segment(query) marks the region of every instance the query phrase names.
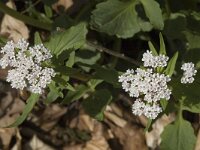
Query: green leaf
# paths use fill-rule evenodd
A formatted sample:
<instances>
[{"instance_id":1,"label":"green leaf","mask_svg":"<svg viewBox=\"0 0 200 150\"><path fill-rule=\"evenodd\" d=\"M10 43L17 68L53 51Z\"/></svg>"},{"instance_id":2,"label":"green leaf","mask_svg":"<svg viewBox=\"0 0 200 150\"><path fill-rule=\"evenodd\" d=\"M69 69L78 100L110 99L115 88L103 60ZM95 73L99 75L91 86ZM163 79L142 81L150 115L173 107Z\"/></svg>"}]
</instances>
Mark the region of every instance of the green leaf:
<instances>
[{"instance_id":1,"label":"green leaf","mask_svg":"<svg viewBox=\"0 0 200 150\"><path fill-rule=\"evenodd\" d=\"M79 25L73 26L69 29L63 32L58 33L52 36L49 42L47 44L46 42L46 47L51 50L51 52L57 56L61 54L63 51L68 50L69 50L71 54L70 48L71 49L75 49L74 50L78 49L85 44L87 31L85 23L80 23Z\"/></svg>"},{"instance_id":2,"label":"green leaf","mask_svg":"<svg viewBox=\"0 0 200 150\"><path fill-rule=\"evenodd\" d=\"M39 94L30 94L32 95L28 98L27 103L22 113L17 119L15 122L8 126L9 127L16 127L22 123L23 123L23 122L27 117L28 115L31 111L35 105L36 103L39 99Z\"/></svg>"},{"instance_id":3,"label":"green leaf","mask_svg":"<svg viewBox=\"0 0 200 150\"><path fill-rule=\"evenodd\" d=\"M176 52L172 58L171 58L165 71L164 71L166 75L172 76L174 72L177 60L178 56L178 52Z\"/></svg>"},{"instance_id":4,"label":"green leaf","mask_svg":"<svg viewBox=\"0 0 200 150\"><path fill-rule=\"evenodd\" d=\"M85 100L83 102L83 106L86 112L91 116L99 120L103 120L103 113L107 105L111 102L112 98L112 96L110 92L108 90L104 89L103 90L99 90L95 92L95 93Z\"/></svg>"},{"instance_id":5,"label":"green leaf","mask_svg":"<svg viewBox=\"0 0 200 150\"><path fill-rule=\"evenodd\" d=\"M146 132L149 130L152 124L152 119L149 119L148 117L148 121L146 126L144 130Z\"/></svg>"},{"instance_id":6,"label":"green leaf","mask_svg":"<svg viewBox=\"0 0 200 150\"><path fill-rule=\"evenodd\" d=\"M158 54L154 46L151 42L150 40L148 43L150 50L154 56L157 56Z\"/></svg>"},{"instance_id":7,"label":"green leaf","mask_svg":"<svg viewBox=\"0 0 200 150\"><path fill-rule=\"evenodd\" d=\"M42 44L43 43L40 37L40 36L39 32L35 32L34 37L34 44Z\"/></svg>"},{"instance_id":8,"label":"green leaf","mask_svg":"<svg viewBox=\"0 0 200 150\"><path fill-rule=\"evenodd\" d=\"M170 13L170 16L169 17L165 22L163 33L165 34L167 38L172 39L183 39L184 37L183 31L185 31L187 26L187 22L186 17L183 13Z\"/></svg>"},{"instance_id":9,"label":"green leaf","mask_svg":"<svg viewBox=\"0 0 200 150\"><path fill-rule=\"evenodd\" d=\"M164 131L161 136L162 141L160 146L161 150L193 150L195 145L196 139L193 128L192 128L191 124L187 121L182 119L178 119L174 124L169 124L164 130Z\"/></svg>"},{"instance_id":10,"label":"green leaf","mask_svg":"<svg viewBox=\"0 0 200 150\"><path fill-rule=\"evenodd\" d=\"M190 31L183 31L184 35L185 35L188 42L187 45L188 43L187 48L190 49L200 48L200 41L199 43L200 39L200 34L194 33L193 33Z\"/></svg>"},{"instance_id":11,"label":"green leaf","mask_svg":"<svg viewBox=\"0 0 200 150\"><path fill-rule=\"evenodd\" d=\"M51 18L53 14L52 11L52 10L50 6L44 5L44 7L45 13L48 18Z\"/></svg>"},{"instance_id":12,"label":"green leaf","mask_svg":"<svg viewBox=\"0 0 200 150\"><path fill-rule=\"evenodd\" d=\"M56 87L55 82L52 81L49 85L48 88L49 86L50 91L47 95L47 97L45 101L45 103L49 104L50 103L54 102L58 97L63 97L63 93L61 92L60 88Z\"/></svg>"},{"instance_id":13,"label":"green leaf","mask_svg":"<svg viewBox=\"0 0 200 150\"><path fill-rule=\"evenodd\" d=\"M171 83L173 88L172 92L173 96L176 100L180 100L182 101L183 109L194 113L200 113L200 102L199 104L200 98L200 85L199 80L198 82L196 78L192 84L181 84L180 82L180 78L173 80L173 83ZM198 77L200 75L199 73L195 76Z\"/></svg>"},{"instance_id":14,"label":"green leaf","mask_svg":"<svg viewBox=\"0 0 200 150\"><path fill-rule=\"evenodd\" d=\"M168 100L164 99L161 99L160 102L161 105L163 110L165 110L168 104Z\"/></svg>"},{"instance_id":15,"label":"green leaf","mask_svg":"<svg viewBox=\"0 0 200 150\"><path fill-rule=\"evenodd\" d=\"M74 51L70 53L72 54L69 55L69 58L67 62L66 63L67 68L68 67L72 67L74 65L75 59L75 52Z\"/></svg>"},{"instance_id":16,"label":"green leaf","mask_svg":"<svg viewBox=\"0 0 200 150\"><path fill-rule=\"evenodd\" d=\"M72 102L78 100L88 92L90 91L90 88L87 86L80 84L82 85L78 85L76 88L76 91L70 91L66 94L65 98L64 98L62 103L65 104L71 103Z\"/></svg>"},{"instance_id":17,"label":"green leaf","mask_svg":"<svg viewBox=\"0 0 200 150\"><path fill-rule=\"evenodd\" d=\"M102 79L107 82L115 86L115 87L119 87L120 85L118 81L118 73L117 71L113 69L109 69L105 68L95 65L95 67L94 67L96 71L95 76L97 79Z\"/></svg>"},{"instance_id":18,"label":"green leaf","mask_svg":"<svg viewBox=\"0 0 200 150\"><path fill-rule=\"evenodd\" d=\"M166 55L166 50L164 40L162 34L163 33L159 33L160 43L160 49L159 54L163 54Z\"/></svg>"},{"instance_id":19,"label":"green leaf","mask_svg":"<svg viewBox=\"0 0 200 150\"><path fill-rule=\"evenodd\" d=\"M142 18L139 18L135 8L138 3L138 1L126 1L112 0L108 0L108 1L100 3L96 6L96 9L92 12L91 21L91 26L92 28L101 32L104 32L110 35L115 35L120 38L129 38L133 36L137 33L142 30L148 31L152 29L150 28L149 27L149 23L148 26L146 21L144 25Z\"/></svg>"},{"instance_id":20,"label":"green leaf","mask_svg":"<svg viewBox=\"0 0 200 150\"><path fill-rule=\"evenodd\" d=\"M151 24L157 29L158 29L162 30L164 26L164 24L162 16L162 12L160 8L158 3L154 0L140 0L144 8L146 14L149 19Z\"/></svg>"},{"instance_id":21,"label":"green leaf","mask_svg":"<svg viewBox=\"0 0 200 150\"><path fill-rule=\"evenodd\" d=\"M89 49L80 49L80 50L76 52L75 62L79 62L85 64L92 65L96 64L96 63L101 57L101 56L100 52L98 52L94 49L95 50ZM91 68L89 67L84 66L80 66L82 69L88 72L89 72Z\"/></svg>"}]
</instances>

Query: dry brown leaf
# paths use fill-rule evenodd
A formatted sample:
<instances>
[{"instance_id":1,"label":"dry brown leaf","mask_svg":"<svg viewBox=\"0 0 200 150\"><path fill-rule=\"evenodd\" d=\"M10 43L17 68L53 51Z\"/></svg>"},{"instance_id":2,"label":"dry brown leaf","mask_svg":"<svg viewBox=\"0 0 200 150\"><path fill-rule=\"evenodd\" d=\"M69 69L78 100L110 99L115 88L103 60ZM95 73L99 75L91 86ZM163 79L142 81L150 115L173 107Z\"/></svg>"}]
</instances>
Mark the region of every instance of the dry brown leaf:
<instances>
[{"instance_id":1,"label":"dry brown leaf","mask_svg":"<svg viewBox=\"0 0 200 150\"><path fill-rule=\"evenodd\" d=\"M146 150L148 149L145 143L145 141L144 130L141 128L139 128L133 125L129 124L127 124L124 128L116 127L117 126L112 126L111 129L116 138L118 138L121 144L122 146L123 144L123 150Z\"/></svg>"},{"instance_id":2,"label":"dry brown leaf","mask_svg":"<svg viewBox=\"0 0 200 150\"><path fill-rule=\"evenodd\" d=\"M4 127L9 125L15 121L21 112L22 112L25 105L23 101L18 98L14 99L13 98L11 95L11 93L9 92L6 97L2 98L1 100L0 107L1 113L5 112L4 116L0 119L0 127ZM17 133L17 128L1 128L0 131L0 136L4 149L8 148L8 147L13 136L15 136Z\"/></svg>"},{"instance_id":3,"label":"dry brown leaf","mask_svg":"<svg viewBox=\"0 0 200 150\"><path fill-rule=\"evenodd\" d=\"M151 132L146 132L146 142L148 146L149 147L153 149L154 149L160 144L161 140L160 136L164 129L164 127L171 123L171 122L175 120L175 115L173 114L168 115L170 116L164 115L159 119L157 120L156 121L152 126L152 128L153 128Z\"/></svg>"},{"instance_id":4,"label":"dry brown leaf","mask_svg":"<svg viewBox=\"0 0 200 150\"><path fill-rule=\"evenodd\" d=\"M198 132L197 139L196 143L195 150L200 150L200 129Z\"/></svg>"},{"instance_id":5,"label":"dry brown leaf","mask_svg":"<svg viewBox=\"0 0 200 150\"><path fill-rule=\"evenodd\" d=\"M21 150L21 142L22 138L18 129L17 127L16 141L16 144L10 149L13 150Z\"/></svg>"},{"instance_id":6,"label":"dry brown leaf","mask_svg":"<svg viewBox=\"0 0 200 150\"><path fill-rule=\"evenodd\" d=\"M66 10L72 6L73 4L73 0L58 0L58 2L56 2L56 3L52 5L52 8L57 12L59 12L59 7L63 7L64 9L65 10Z\"/></svg>"},{"instance_id":7,"label":"dry brown leaf","mask_svg":"<svg viewBox=\"0 0 200 150\"><path fill-rule=\"evenodd\" d=\"M7 36L8 38L14 40L14 42L16 42L21 38L28 39L29 35L29 31L27 27L23 22L12 17L6 14L5 14L2 21L1 26L0 34ZM6 3L7 6L13 9L15 9L15 4L11 1L10 1Z\"/></svg>"},{"instance_id":8,"label":"dry brown leaf","mask_svg":"<svg viewBox=\"0 0 200 150\"><path fill-rule=\"evenodd\" d=\"M104 114L106 119L108 119L114 123L118 126L120 127L124 127L127 123L127 121L122 118L119 117L115 114L111 112L107 111L105 111Z\"/></svg>"},{"instance_id":9,"label":"dry brown leaf","mask_svg":"<svg viewBox=\"0 0 200 150\"><path fill-rule=\"evenodd\" d=\"M92 139L86 143L85 148L84 146L83 150L110 150L109 143L108 145L107 141L104 136L104 132L103 125L101 123L97 123L94 127L94 131L92 133Z\"/></svg>"},{"instance_id":10,"label":"dry brown leaf","mask_svg":"<svg viewBox=\"0 0 200 150\"><path fill-rule=\"evenodd\" d=\"M53 148L47 145L43 142L42 142L35 134L29 143L29 147L30 146L32 150L55 150Z\"/></svg>"},{"instance_id":11,"label":"dry brown leaf","mask_svg":"<svg viewBox=\"0 0 200 150\"><path fill-rule=\"evenodd\" d=\"M83 150L83 145L81 144L77 144L79 145L69 145L71 146L68 145L63 148L63 150Z\"/></svg>"},{"instance_id":12,"label":"dry brown leaf","mask_svg":"<svg viewBox=\"0 0 200 150\"><path fill-rule=\"evenodd\" d=\"M39 123L42 129L46 131L48 131L54 127L60 118L60 117L66 113L67 109L64 107L59 106L61 105L56 104L52 104L48 106L47 106L45 110L42 115L41 115L39 119Z\"/></svg>"}]
</instances>

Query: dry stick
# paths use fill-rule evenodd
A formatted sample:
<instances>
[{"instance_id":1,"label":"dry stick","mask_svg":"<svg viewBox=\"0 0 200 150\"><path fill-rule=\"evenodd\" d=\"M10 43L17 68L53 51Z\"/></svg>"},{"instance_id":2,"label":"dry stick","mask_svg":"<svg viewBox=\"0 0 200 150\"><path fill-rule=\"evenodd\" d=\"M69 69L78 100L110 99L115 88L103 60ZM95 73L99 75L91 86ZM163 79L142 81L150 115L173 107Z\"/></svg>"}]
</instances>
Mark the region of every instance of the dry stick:
<instances>
[{"instance_id":1,"label":"dry stick","mask_svg":"<svg viewBox=\"0 0 200 150\"><path fill-rule=\"evenodd\" d=\"M127 61L134 64L134 65L139 66L142 64L140 62L133 59L129 57L125 56L123 55L125 54L118 53L114 51L98 45L91 42L87 41L87 45L92 47L101 52L104 52L108 54L116 57Z\"/></svg>"}]
</instances>

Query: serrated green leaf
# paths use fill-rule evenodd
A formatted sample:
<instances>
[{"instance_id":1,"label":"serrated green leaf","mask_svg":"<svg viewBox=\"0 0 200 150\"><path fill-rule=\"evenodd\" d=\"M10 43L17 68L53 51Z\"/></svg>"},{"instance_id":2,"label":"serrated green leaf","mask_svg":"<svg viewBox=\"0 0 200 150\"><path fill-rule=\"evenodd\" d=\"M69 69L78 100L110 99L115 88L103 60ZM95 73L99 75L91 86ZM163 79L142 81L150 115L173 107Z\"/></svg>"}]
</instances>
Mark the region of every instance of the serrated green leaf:
<instances>
[{"instance_id":1,"label":"serrated green leaf","mask_svg":"<svg viewBox=\"0 0 200 150\"><path fill-rule=\"evenodd\" d=\"M162 17L162 12L158 3L154 0L140 0L144 8L146 14L149 19L151 24L157 29L158 29L162 30L164 26L163 18Z\"/></svg>"},{"instance_id":2,"label":"serrated green leaf","mask_svg":"<svg viewBox=\"0 0 200 150\"><path fill-rule=\"evenodd\" d=\"M193 150L195 145L196 139L194 132L194 131L191 125L188 121L182 119L178 119L174 124L170 124L166 127L165 127L164 131L161 136L162 141L160 146L161 150Z\"/></svg>"},{"instance_id":3,"label":"serrated green leaf","mask_svg":"<svg viewBox=\"0 0 200 150\"><path fill-rule=\"evenodd\" d=\"M92 95L88 98L83 101L83 106L86 112L91 116L97 119L102 120L103 120L103 113L107 105L111 102L112 98L112 97L111 93L107 90L103 89L104 90L99 90L97 91Z\"/></svg>"},{"instance_id":4,"label":"serrated green leaf","mask_svg":"<svg viewBox=\"0 0 200 150\"><path fill-rule=\"evenodd\" d=\"M17 119L15 122L8 126L9 127L16 127L22 123L23 123L23 122L27 117L28 115L31 111L35 105L36 103L39 99L39 94L30 94L32 95L28 98L27 103L22 113Z\"/></svg>"},{"instance_id":5,"label":"serrated green leaf","mask_svg":"<svg viewBox=\"0 0 200 150\"><path fill-rule=\"evenodd\" d=\"M40 37L40 36L39 32L35 32L34 37L34 44L42 44L43 43Z\"/></svg>"},{"instance_id":6,"label":"serrated green leaf","mask_svg":"<svg viewBox=\"0 0 200 150\"><path fill-rule=\"evenodd\" d=\"M158 55L157 51L154 46L151 42L150 40L148 43L150 51L151 51L154 56L157 56Z\"/></svg>"},{"instance_id":7,"label":"serrated green leaf","mask_svg":"<svg viewBox=\"0 0 200 150\"><path fill-rule=\"evenodd\" d=\"M108 0L108 1L100 3L96 6L96 9L92 12L91 21L91 26L92 28L101 32L104 32L110 35L116 35L117 37L124 38L129 38L133 36L137 33L142 30L149 31L151 30L150 24L148 24L145 20L143 24L143 22L142 18L139 18L137 12L135 8L138 3L138 1L126 1L112 0Z\"/></svg>"},{"instance_id":8,"label":"serrated green leaf","mask_svg":"<svg viewBox=\"0 0 200 150\"><path fill-rule=\"evenodd\" d=\"M63 51L68 50L74 49L74 50L78 49L85 44L87 31L85 23L80 23L79 25L73 26L69 29L63 32L58 33L52 36L49 42L45 44L47 48L51 50L51 52L57 56L61 54ZM71 51L70 52L71 54Z\"/></svg>"},{"instance_id":9,"label":"serrated green leaf","mask_svg":"<svg viewBox=\"0 0 200 150\"><path fill-rule=\"evenodd\" d=\"M160 45L160 49L159 54L163 54L166 55L166 50L164 40L162 34L163 33L159 33Z\"/></svg>"},{"instance_id":10,"label":"serrated green leaf","mask_svg":"<svg viewBox=\"0 0 200 150\"><path fill-rule=\"evenodd\" d=\"M178 56L178 52L176 52L172 58L171 58L165 71L164 71L166 75L172 76L174 72L177 60Z\"/></svg>"}]
</instances>

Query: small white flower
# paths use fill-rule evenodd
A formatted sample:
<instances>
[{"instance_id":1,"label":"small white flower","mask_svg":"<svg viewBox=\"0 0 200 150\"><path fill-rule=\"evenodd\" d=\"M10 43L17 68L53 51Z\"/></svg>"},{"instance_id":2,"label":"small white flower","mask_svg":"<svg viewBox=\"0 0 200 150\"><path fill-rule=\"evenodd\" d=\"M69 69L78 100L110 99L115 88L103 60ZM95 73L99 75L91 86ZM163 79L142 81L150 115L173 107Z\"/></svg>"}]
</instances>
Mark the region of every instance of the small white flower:
<instances>
[{"instance_id":1,"label":"small white flower","mask_svg":"<svg viewBox=\"0 0 200 150\"><path fill-rule=\"evenodd\" d=\"M144 66L147 67L154 67L152 68L161 67L165 67L167 66L167 62L169 59L170 58L164 55L154 56L153 56L152 52L147 50L148 51L144 53L143 56L142 61L144 62Z\"/></svg>"},{"instance_id":2,"label":"small white flower","mask_svg":"<svg viewBox=\"0 0 200 150\"><path fill-rule=\"evenodd\" d=\"M6 42L8 43L3 47L2 47L0 52L4 55L3 56L0 60L0 65L2 68L11 67L12 69L8 71L8 75L6 81L11 82L11 86L14 88L21 89L28 88L31 92L36 93L42 94L44 88L51 82L53 76L54 77L55 76L55 72L52 68L42 67L41 63L45 61L50 59L52 56L49 51L49 50L44 47L43 44L32 46L34 47L29 47L28 48L29 44L25 39L20 39L15 45L13 41Z\"/></svg>"},{"instance_id":3,"label":"small white flower","mask_svg":"<svg viewBox=\"0 0 200 150\"><path fill-rule=\"evenodd\" d=\"M138 68L134 71L135 70L128 70L123 75L119 76L119 80L122 84L122 88L128 93L130 97L134 97L137 98L133 105L132 106L132 110L133 114L138 115L142 115L142 114L151 119L155 119L162 110L162 109L158 104L158 102L162 99L168 100L170 99L171 91L168 87L167 83L172 79L167 75L160 73L154 72L156 71L154 68L167 66L168 57L164 55L154 56L153 57L152 52L148 51L147 52L143 54L142 62L143 61L144 62L144 66L147 67L153 67L151 68L144 69Z\"/></svg>"},{"instance_id":4,"label":"small white flower","mask_svg":"<svg viewBox=\"0 0 200 150\"><path fill-rule=\"evenodd\" d=\"M136 99L136 100L132 106L132 113L135 115L141 116L143 113L145 107L145 103L140 100L142 99Z\"/></svg>"},{"instance_id":5,"label":"small white flower","mask_svg":"<svg viewBox=\"0 0 200 150\"><path fill-rule=\"evenodd\" d=\"M157 104L155 102L152 106L148 104L146 104L144 108L143 113L147 118L154 119L158 116L158 114L162 112L162 108Z\"/></svg>"},{"instance_id":6,"label":"small white flower","mask_svg":"<svg viewBox=\"0 0 200 150\"><path fill-rule=\"evenodd\" d=\"M197 72L197 70L195 70L194 65L192 62L187 62L189 63L184 63L181 68L181 70L183 70L184 71L183 76L181 79L181 83L185 84L188 83L193 83L194 79L193 75L194 76L195 76Z\"/></svg>"},{"instance_id":7,"label":"small white flower","mask_svg":"<svg viewBox=\"0 0 200 150\"><path fill-rule=\"evenodd\" d=\"M132 113L135 115L142 116L140 115L145 115L147 118L154 119L158 116L158 114L162 112L162 108L158 105L159 104L153 103L153 105L147 104L149 103L145 104L145 103L140 100L142 99L136 99L136 100L132 106Z\"/></svg>"}]
</instances>

